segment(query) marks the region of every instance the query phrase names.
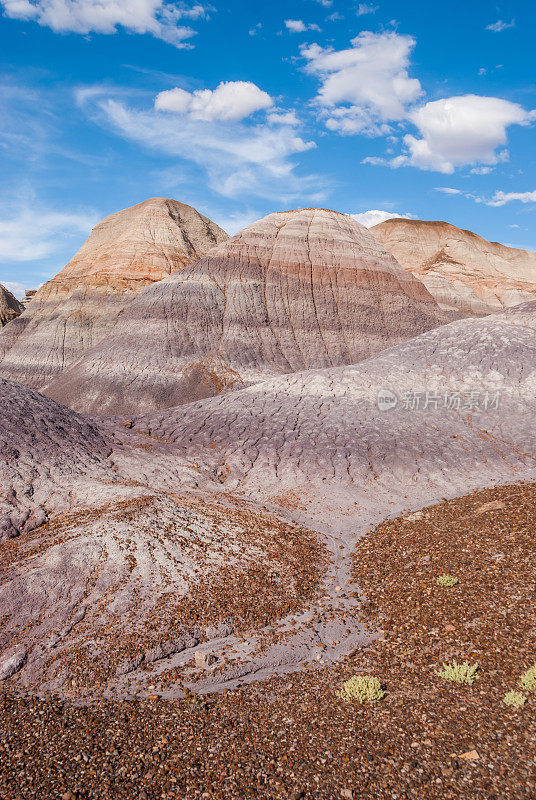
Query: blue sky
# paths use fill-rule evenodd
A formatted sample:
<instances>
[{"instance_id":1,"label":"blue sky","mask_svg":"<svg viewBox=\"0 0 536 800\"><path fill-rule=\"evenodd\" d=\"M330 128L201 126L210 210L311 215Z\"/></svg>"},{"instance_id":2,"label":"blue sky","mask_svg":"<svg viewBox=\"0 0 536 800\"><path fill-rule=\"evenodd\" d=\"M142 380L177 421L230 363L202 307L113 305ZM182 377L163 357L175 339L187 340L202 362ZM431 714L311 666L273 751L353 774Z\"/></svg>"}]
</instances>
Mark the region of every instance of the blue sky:
<instances>
[{"instance_id":1,"label":"blue sky","mask_svg":"<svg viewBox=\"0 0 536 800\"><path fill-rule=\"evenodd\" d=\"M376 210L383 214L357 217L368 224L392 212L424 219L444 219L494 240L536 251L536 70L534 66L535 3L425 2L290 0L261 5L236 0L174 3L161 0L0 0L0 160L0 283L33 288L60 270L100 218L152 196L169 196L193 205L232 233L273 210L318 205L357 215Z\"/></svg>"}]
</instances>

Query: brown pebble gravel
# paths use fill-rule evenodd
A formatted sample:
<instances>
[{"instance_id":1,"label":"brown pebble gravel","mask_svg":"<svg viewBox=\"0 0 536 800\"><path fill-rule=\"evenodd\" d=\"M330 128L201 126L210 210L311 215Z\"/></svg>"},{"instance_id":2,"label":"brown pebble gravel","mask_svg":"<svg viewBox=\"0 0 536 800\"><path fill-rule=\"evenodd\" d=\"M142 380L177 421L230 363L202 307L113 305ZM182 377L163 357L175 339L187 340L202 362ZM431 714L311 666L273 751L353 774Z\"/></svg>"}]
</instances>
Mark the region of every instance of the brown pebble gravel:
<instances>
[{"instance_id":1,"label":"brown pebble gravel","mask_svg":"<svg viewBox=\"0 0 536 800\"><path fill-rule=\"evenodd\" d=\"M194 798L330 798L414 800L523 800L536 797L536 692L519 711L502 705L502 696L515 686L520 673L536 661L534 603L536 596L536 486L524 485L490 489L424 510L423 516L408 521L401 517L384 523L361 539L354 556L354 576L369 600L363 614L370 626L385 631L370 647L329 668L307 670L221 695L168 702L157 699L116 703L101 702L85 707L54 701L0 696L0 799L174 800ZM343 681L358 672L377 675L387 691L384 700L363 706L344 703L335 693ZM454 659L480 663L480 673L472 687L443 682L433 673L441 661ZM435 579L444 572L460 578L457 587L439 588Z\"/></svg>"}]
</instances>

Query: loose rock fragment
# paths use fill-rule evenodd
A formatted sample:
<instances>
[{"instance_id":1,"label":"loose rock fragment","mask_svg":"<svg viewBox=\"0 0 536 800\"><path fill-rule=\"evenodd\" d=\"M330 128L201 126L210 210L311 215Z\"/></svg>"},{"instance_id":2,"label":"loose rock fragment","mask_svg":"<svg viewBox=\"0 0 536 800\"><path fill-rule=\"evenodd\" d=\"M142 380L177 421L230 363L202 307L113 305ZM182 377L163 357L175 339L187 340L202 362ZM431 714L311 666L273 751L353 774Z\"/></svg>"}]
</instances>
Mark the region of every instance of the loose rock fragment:
<instances>
[{"instance_id":1,"label":"loose rock fragment","mask_svg":"<svg viewBox=\"0 0 536 800\"><path fill-rule=\"evenodd\" d=\"M6 658L0 661L0 680L6 680L22 669L26 662L28 653L26 649L20 648Z\"/></svg>"}]
</instances>

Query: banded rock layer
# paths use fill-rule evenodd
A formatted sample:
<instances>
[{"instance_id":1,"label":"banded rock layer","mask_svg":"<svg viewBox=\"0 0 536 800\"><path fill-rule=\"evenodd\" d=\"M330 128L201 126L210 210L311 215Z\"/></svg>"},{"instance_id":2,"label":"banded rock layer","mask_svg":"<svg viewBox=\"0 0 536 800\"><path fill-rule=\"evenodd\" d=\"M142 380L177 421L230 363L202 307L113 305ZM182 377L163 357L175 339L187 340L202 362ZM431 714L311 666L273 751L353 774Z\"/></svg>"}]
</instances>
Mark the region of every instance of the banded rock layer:
<instances>
[{"instance_id":1,"label":"banded rock layer","mask_svg":"<svg viewBox=\"0 0 536 800\"><path fill-rule=\"evenodd\" d=\"M409 270L423 282L442 308L469 314L484 315L534 299L536 295L536 253L510 247L494 242L490 242L472 232L460 229L446 222L397 219L388 220L373 227L371 231L387 250L392 253L402 266Z\"/></svg>"},{"instance_id":2,"label":"banded rock layer","mask_svg":"<svg viewBox=\"0 0 536 800\"><path fill-rule=\"evenodd\" d=\"M165 198L154 198L109 216L96 226L84 244L62 271L39 290L23 316L0 335L0 372L2 376L41 390L64 369L109 334L126 305L147 286L196 261L216 245L228 238L224 231L190 206Z\"/></svg>"},{"instance_id":3,"label":"banded rock layer","mask_svg":"<svg viewBox=\"0 0 536 800\"><path fill-rule=\"evenodd\" d=\"M358 362L387 347L448 321L452 317L441 311L423 284L402 268L365 228L345 214L321 209L304 209L268 215L213 250L206 258L145 290L125 311L113 333L47 388L48 395L84 413L133 413L174 406L219 393L223 389L238 388L278 374Z\"/></svg>"},{"instance_id":4,"label":"banded rock layer","mask_svg":"<svg viewBox=\"0 0 536 800\"><path fill-rule=\"evenodd\" d=\"M0 285L0 328L6 325L21 314L24 309L22 305L12 293L1 284Z\"/></svg>"}]
</instances>

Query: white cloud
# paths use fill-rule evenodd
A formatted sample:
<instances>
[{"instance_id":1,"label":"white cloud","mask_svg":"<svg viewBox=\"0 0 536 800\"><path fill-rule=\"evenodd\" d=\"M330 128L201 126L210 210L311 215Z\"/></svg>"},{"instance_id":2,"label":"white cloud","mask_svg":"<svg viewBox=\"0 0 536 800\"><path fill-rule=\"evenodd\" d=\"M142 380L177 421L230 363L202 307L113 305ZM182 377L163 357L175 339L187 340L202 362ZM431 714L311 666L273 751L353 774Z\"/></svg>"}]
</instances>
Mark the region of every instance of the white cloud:
<instances>
[{"instance_id":1,"label":"white cloud","mask_svg":"<svg viewBox=\"0 0 536 800\"><path fill-rule=\"evenodd\" d=\"M513 201L519 201L523 203L529 203L533 202L536 203L536 191L520 192L504 192L499 190L495 192L491 200L487 201L487 205L499 207Z\"/></svg>"},{"instance_id":2,"label":"white cloud","mask_svg":"<svg viewBox=\"0 0 536 800\"><path fill-rule=\"evenodd\" d=\"M490 24L486 26L486 30L497 32L501 32L507 29L515 27L515 20L513 19L508 23L502 20L498 20L496 23Z\"/></svg>"},{"instance_id":3,"label":"white cloud","mask_svg":"<svg viewBox=\"0 0 536 800\"><path fill-rule=\"evenodd\" d=\"M470 170L471 175L472 174L481 175L489 174L493 171L493 167L489 166L479 166L481 167L476 167Z\"/></svg>"},{"instance_id":4,"label":"white cloud","mask_svg":"<svg viewBox=\"0 0 536 800\"><path fill-rule=\"evenodd\" d=\"M447 195L457 195L462 194L461 190L455 188L447 187L435 187L435 191L437 191Z\"/></svg>"},{"instance_id":5,"label":"white cloud","mask_svg":"<svg viewBox=\"0 0 536 800\"><path fill-rule=\"evenodd\" d=\"M356 11L357 16L360 16L370 14L374 14L379 8L379 6L365 3L360 3Z\"/></svg>"},{"instance_id":6,"label":"white cloud","mask_svg":"<svg viewBox=\"0 0 536 800\"><path fill-rule=\"evenodd\" d=\"M323 48L317 44L301 46L301 55L306 61L305 71L318 77L321 84L314 102L319 106L327 128L344 135L391 136L403 124L413 123L418 133L408 133L403 137L404 153L393 157L367 156L362 163L394 167L409 166L450 174L462 166L473 166L473 174L486 174L498 163L508 160L507 131L511 125L527 126L536 119L536 111L527 111L521 105L500 98L469 95L451 97L416 105L423 92L419 81L409 75L411 53L416 43L412 37L392 32L374 33L365 30L351 41L352 48L338 51L330 47Z\"/></svg>"},{"instance_id":7,"label":"white cloud","mask_svg":"<svg viewBox=\"0 0 536 800\"><path fill-rule=\"evenodd\" d=\"M465 95L433 101L411 112L409 117L419 130L421 138L409 134L404 137L404 142L409 152L390 161L390 165L395 167L409 165L450 174L459 166L475 164L493 165L508 159L508 150L502 149L507 143L507 128L514 124L527 126L536 118L536 111L527 112L522 106L499 98Z\"/></svg>"},{"instance_id":8,"label":"white cloud","mask_svg":"<svg viewBox=\"0 0 536 800\"><path fill-rule=\"evenodd\" d=\"M322 83L315 102L324 109L327 128L345 134L384 135L390 131L389 122L403 120L407 115L407 109L423 92L418 80L410 78L408 72L410 55L415 45L413 37L400 35L394 32L376 33L364 31L351 40L351 48L339 51L329 48L323 48L316 44L302 47L301 54L307 60L306 71L319 77Z\"/></svg>"},{"instance_id":9,"label":"white cloud","mask_svg":"<svg viewBox=\"0 0 536 800\"><path fill-rule=\"evenodd\" d=\"M389 212L382 210L370 210L365 212L350 214L351 217L367 228L371 228L375 225L390 219L396 218L409 219L417 219L417 217L411 214L406 214L394 212Z\"/></svg>"},{"instance_id":10,"label":"white cloud","mask_svg":"<svg viewBox=\"0 0 536 800\"><path fill-rule=\"evenodd\" d=\"M57 32L73 32L83 34L93 33L114 34L119 26L131 32L142 34L148 33L177 47L190 46L185 42L196 33L193 29L178 23L184 20L195 20L207 16L208 8L198 3L191 5L181 2L176 3L165 0L0 0L6 16L18 19L36 21L39 25L48 27Z\"/></svg>"},{"instance_id":11,"label":"white cloud","mask_svg":"<svg viewBox=\"0 0 536 800\"><path fill-rule=\"evenodd\" d=\"M287 19L289 20L285 20L285 26L290 32L299 33L309 30L321 31L318 25L313 23L307 24L300 20Z\"/></svg>"},{"instance_id":12,"label":"white cloud","mask_svg":"<svg viewBox=\"0 0 536 800\"><path fill-rule=\"evenodd\" d=\"M254 36L258 34L261 30L263 26L261 22L259 22L252 28L248 32L250 36Z\"/></svg>"},{"instance_id":13,"label":"white cloud","mask_svg":"<svg viewBox=\"0 0 536 800\"><path fill-rule=\"evenodd\" d=\"M213 119L207 121L182 113L164 112L158 108L135 108L103 91L100 97L92 96L83 109L98 122L121 136L163 153L195 164L208 175L209 188L227 197L246 196L262 196L288 201L318 191L318 176L296 176L293 156L313 148L316 144L301 137L297 123L284 115L283 121L271 120L269 114L259 120Z\"/></svg>"},{"instance_id":14,"label":"white cloud","mask_svg":"<svg viewBox=\"0 0 536 800\"><path fill-rule=\"evenodd\" d=\"M60 251L70 237L81 234L88 235L92 228L98 221L98 215L86 212L76 213L59 212L32 206L22 205L10 210L10 204L4 202L0 210L0 262L5 264L36 261L46 258Z\"/></svg>"},{"instance_id":15,"label":"white cloud","mask_svg":"<svg viewBox=\"0 0 536 800\"><path fill-rule=\"evenodd\" d=\"M187 116L192 120L209 121L219 120L224 121L235 121L243 119L257 111L270 108L273 104L272 97L251 82L241 81L229 81L220 83L215 90L198 90L191 92L178 88L164 91L158 94L155 101L155 109L172 112Z\"/></svg>"}]
</instances>

